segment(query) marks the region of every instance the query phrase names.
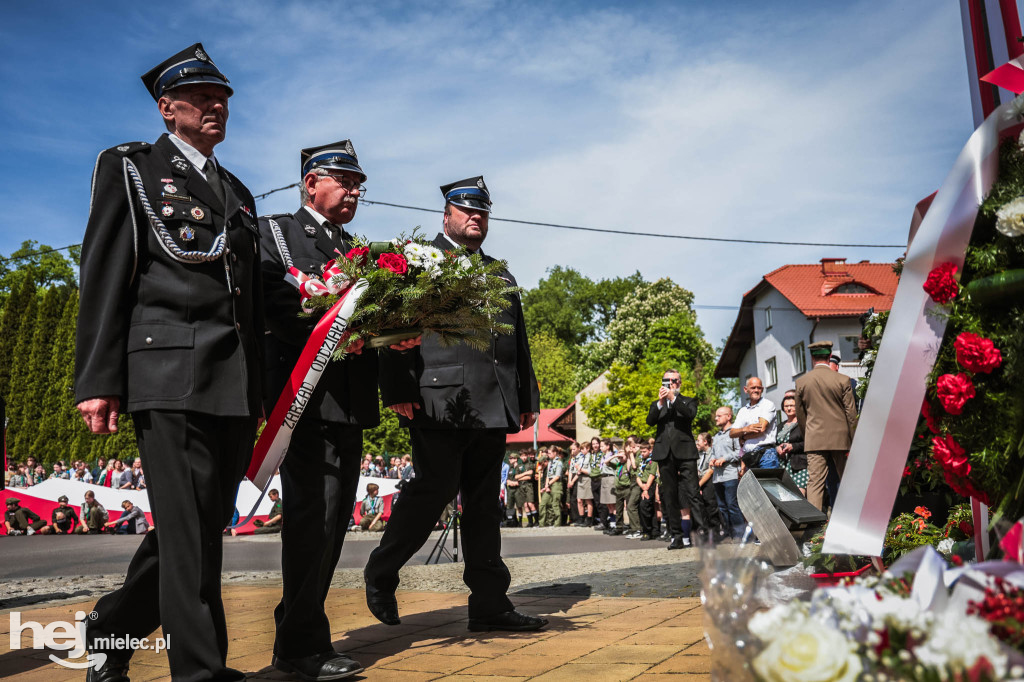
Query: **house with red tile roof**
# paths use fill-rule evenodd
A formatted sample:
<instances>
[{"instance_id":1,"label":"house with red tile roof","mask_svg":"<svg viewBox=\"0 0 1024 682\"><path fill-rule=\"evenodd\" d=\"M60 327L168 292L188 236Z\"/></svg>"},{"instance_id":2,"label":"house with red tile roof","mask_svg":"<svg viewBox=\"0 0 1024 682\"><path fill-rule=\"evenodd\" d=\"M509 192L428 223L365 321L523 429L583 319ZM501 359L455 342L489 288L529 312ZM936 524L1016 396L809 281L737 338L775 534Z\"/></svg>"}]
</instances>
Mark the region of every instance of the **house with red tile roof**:
<instances>
[{"instance_id":1,"label":"house with red tile roof","mask_svg":"<svg viewBox=\"0 0 1024 682\"><path fill-rule=\"evenodd\" d=\"M764 396L780 407L783 394L795 385L795 379L811 367L807 346L813 342L829 340L841 356L840 372L859 379L863 374L858 358L858 342L862 327L862 317L869 311L881 312L890 310L899 279L891 263L847 263L845 258L823 258L820 263L785 265L765 275L760 282L744 295L738 315L715 371L716 378L738 377L743 382L751 376L760 376L765 386Z\"/></svg>"}]
</instances>

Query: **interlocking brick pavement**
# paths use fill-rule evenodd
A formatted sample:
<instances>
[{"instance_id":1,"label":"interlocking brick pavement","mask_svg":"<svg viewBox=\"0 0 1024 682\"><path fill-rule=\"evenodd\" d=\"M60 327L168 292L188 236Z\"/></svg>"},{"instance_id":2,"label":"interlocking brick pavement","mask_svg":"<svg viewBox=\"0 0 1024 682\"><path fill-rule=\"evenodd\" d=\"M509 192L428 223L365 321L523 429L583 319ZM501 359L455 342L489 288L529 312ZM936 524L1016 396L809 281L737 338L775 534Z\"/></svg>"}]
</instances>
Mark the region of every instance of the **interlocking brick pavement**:
<instances>
[{"instance_id":1,"label":"interlocking brick pavement","mask_svg":"<svg viewBox=\"0 0 1024 682\"><path fill-rule=\"evenodd\" d=\"M649 680L708 679L711 656L704 642L701 625L702 613L698 598L649 599L573 596L512 595L520 611L549 618L550 626L536 633L470 633L465 625L468 617L464 593L398 592L402 624L391 628L377 622L366 609L362 589L332 589L326 607L334 628L335 648L352 656L367 668L354 680L419 681L443 679L501 682L508 680L565 680L595 682L638 679ZM273 639L272 611L280 596L280 587L260 585L226 585L223 591L230 641L228 665L246 672L253 680L285 680L290 678L270 667ZM9 650L9 610L0 613L0 678L46 682L83 681L85 672L63 668L48 659L49 651L27 649ZM140 650L134 657L129 674L133 682L169 679L166 654ZM90 609L92 600L57 604L21 612L22 623L29 620L45 624L57 620L72 621L75 611Z\"/></svg>"}]
</instances>

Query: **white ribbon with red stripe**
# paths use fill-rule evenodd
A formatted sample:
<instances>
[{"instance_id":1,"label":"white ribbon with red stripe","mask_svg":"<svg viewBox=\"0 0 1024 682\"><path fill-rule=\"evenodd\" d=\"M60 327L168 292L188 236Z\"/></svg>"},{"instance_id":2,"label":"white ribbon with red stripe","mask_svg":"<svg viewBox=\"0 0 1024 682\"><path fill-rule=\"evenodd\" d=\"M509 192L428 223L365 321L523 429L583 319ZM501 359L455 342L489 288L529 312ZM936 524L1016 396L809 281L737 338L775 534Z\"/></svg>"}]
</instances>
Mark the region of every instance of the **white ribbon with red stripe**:
<instances>
[{"instance_id":1,"label":"white ribbon with red stripe","mask_svg":"<svg viewBox=\"0 0 1024 682\"><path fill-rule=\"evenodd\" d=\"M931 269L949 261L961 269L980 204L990 190L998 172L998 147L1002 131L1019 124L1014 118L1006 116L1010 103L997 108L969 139L932 202L911 243L883 337L836 503L828 526L822 551L835 554L880 555L885 535L925 393L927 378L933 367L946 325L944 316L930 314L937 306L922 287Z\"/></svg>"},{"instance_id":2,"label":"white ribbon with red stripe","mask_svg":"<svg viewBox=\"0 0 1024 682\"><path fill-rule=\"evenodd\" d=\"M314 390L344 335L350 320L367 285L366 280L359 279L345 291L342 296L324 315L316 325L274 407L265 427L256 444L246 477L262 490L266 487L286 455L292 435Z\"/></svg>"}]
</instances>

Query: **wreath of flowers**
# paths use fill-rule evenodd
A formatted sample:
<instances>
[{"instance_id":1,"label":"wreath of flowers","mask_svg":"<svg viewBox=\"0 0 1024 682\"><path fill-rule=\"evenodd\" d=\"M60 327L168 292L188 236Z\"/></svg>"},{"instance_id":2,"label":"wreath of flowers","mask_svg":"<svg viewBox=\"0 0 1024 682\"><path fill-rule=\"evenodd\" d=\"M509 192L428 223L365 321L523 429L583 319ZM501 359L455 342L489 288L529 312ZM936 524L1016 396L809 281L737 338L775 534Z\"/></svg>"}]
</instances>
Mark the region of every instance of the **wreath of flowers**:
<instances>
[{"instance_id":1,"label":"wreath of flowers","mask_svg":"<svg viewBox=\"0 0 1024 682\"><path fill-rule=\"evenodd\" d=\"M511 305L511 298L521 291L502 276L508 267L504 261L484 260L479 254L469 254L463 247L440 250L414 232L411 236L402 235L388 242L369 242L357 236L350 251L323 266L322 285L303 288L303 308L307 314L318 315L332 306L356 279L366 280L367 285L356 311L349 322L350 336L346 345L361 339L370 344L396 334L409 336L429 332L437 335L441 344L447 346L462 342L480 350L488 349L493 333L510 334L514 332L512 325L496 321L499 314ZM346 351L340 345L335 357L342 357Z\"/></svg>"}]
</instances>

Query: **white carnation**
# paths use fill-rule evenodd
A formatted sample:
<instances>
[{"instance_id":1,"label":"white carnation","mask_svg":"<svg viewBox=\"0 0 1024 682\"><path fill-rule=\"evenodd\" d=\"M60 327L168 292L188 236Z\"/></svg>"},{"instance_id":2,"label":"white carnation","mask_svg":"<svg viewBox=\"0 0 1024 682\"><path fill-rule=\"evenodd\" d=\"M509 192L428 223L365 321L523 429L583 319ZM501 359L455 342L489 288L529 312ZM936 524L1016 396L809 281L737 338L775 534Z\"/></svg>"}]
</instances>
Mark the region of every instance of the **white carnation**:
<instances>
[{"instance_id":1,"label":"white carnation","mask_svg":"<svg viewBox=\"0 0 1024 682\"><path fill-rule=\"evenodd\" d=\"M1009 202L996 211L996 227L1003 234L1009 237L1016 237L1024 235L1024 196L1015 199Z\"/></svg>"},{"instance_id":2,"label":"white carnation","mask_svg":"<svg viewBox=\"0 0 1024 682\"><path fill-rule=\"evenodd\" d=\"M928 639L917 647L914 652L920 662L928 666L944 670L965 671L975 665L981 658L985 658L992 666L995 672L994 679L1003 679L1006 673L1007 659L995 638L989 634L989 623L975 616L946 614L943 618L938 618L928 633Z\"/></svg>"}]
</instances>

